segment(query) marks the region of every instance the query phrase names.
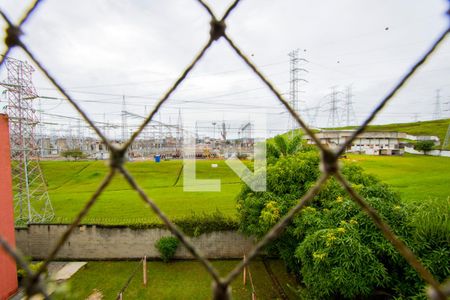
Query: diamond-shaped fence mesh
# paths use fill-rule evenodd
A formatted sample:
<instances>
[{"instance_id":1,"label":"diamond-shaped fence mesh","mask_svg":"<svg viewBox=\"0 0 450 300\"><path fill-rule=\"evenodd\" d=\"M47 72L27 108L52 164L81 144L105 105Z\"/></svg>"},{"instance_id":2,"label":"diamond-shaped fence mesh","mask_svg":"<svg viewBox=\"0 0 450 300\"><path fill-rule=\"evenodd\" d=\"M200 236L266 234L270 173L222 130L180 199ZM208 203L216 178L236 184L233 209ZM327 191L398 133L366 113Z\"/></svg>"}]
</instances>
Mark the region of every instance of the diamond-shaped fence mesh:
<instances>
[{"instance_id":1,"label":"diamond-shaped fence mesh","mask_svg":"<svg viewBox=\"0 0 450 300\"><path fill-rule=\"evenodd\" d=\"M122 174L133 189L138 193L140 197L162 221L167 227L205 268L213 280L212 298L217 299L231 299L230 284L267 244L276 239L297 213L305 207L320 190L322 186L330 177L334 177L340 183L350 196L371 219L385 237L416 271L429 286L427 294L430 299L446 299L450 294L450 285L439 283L408 247L398 238L380 216L377 211L366 202L352 187L340 171L337 159L354 140L360 134L365 130L367 126L411 77L428 59L447 36L450 28L446 29L427 51L396 84L393 88L345 143L336 152L325 147L277 89L259 70L236 44L226 31L226 21L228 17L237 7L240 1L234 1L221 18L217 17L209 6L201 0L197 1L211 17L210 28L210 38L190 63L160 99L140 127L133 133L128 141L121 147L115 146L93 122L58 81L35 56L32 50L22 41L22 27L31 15L35 14L41 1L37 0L24 14L18 23L14 24L1 9L0 14L7 25L5 43L7 47L0 60L0 68L4 65L6 59L12 48L19 47L23 50L40 70L76 110L108 147L111 153L109 166L110 170L108 174L65 232L39 269L35 272L31 271L22 255L14 249L0 236L0 245L28 275L22 284L25 291L28 296L40 294L46 299L50 298L46 291L42 274L48 265L55 257L74 230L118 172ZM138 184L130 173L124 166L126 151L171 95L188 76L210 47L219 39L224 39L240 59L254 72L317 145L321 153L321 167L322 175L315 184L298 202L254 247L236 267L226 277L221 277L216 269L212 265L155 203Z\"/></svg>"}]
</instances>

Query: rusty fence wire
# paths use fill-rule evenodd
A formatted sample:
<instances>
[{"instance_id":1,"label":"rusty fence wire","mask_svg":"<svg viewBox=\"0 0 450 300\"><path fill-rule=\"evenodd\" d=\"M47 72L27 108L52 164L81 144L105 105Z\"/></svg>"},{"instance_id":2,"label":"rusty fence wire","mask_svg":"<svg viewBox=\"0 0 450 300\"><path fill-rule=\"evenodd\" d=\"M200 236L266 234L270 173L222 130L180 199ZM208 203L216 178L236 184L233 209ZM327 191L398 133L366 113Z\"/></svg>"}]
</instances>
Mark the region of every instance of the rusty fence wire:
<instances>
[{"instance_id":1,"label":"rusty fence wire","mask_svg":"<svg viewBox=\"0 0 450 300\"><path fill-rule=\"evenodd\" d=\"M138 193L140 197L201 264L211 276L213 281L212 298L217 299L231 299L231 293L230 284L266 245L277 238L297 213L305 207L320 190L322 186L330 177L334 177L340 183L350 196L371 219L385 237L414 269L428 285L427 294L430 299L447 299L450 295L450 282L440 284L430 272L418 259L410 249L399 239L382 219L376 210L367 203L353 188L340 171L338 163L339 156L344 153L346 149L388 103L393 97L429 58L450 32L450 26L445 30L426 52L397 83L346 142L336 151L332 151L322 144L312 131L273 84L262 73L226 32L226 22L228 17L237 7L241 0L235 0L228 8L223 16L218 18L210 7L202 0L196 0L210 17L210 37L190 63L160 99L145 120L125 144L119 147L111 143L71 96L50 72L36 57L33 52L22 40L22 28L31 16L37 13L39 5L42 1L35 0L23 15L17 24L13 23L5 13L0 9L1 16L6 24L6 49L0 59L1 68L12 48L17 47L21 48L41 71L76 110L110 149L109 172L100 185L59 240L39 269L35 273L30 270L23 256L0 236L0 245L28 275L22 284L25 292L29 296L40 294L46 299L51 299L46 291L43 273L49 263L54 259L73 231L79 224L117 173L122 174L131 187ZM298 202L254 247L236 267L226 277L221 277L215 268L187 238L182 232L160 209L138 184L124 165L126 151L171 95L186 78L210 47L219 39L224 39L236 54L260 79L264 83L300 126L312 139L320 150L321 154L321 168L322 174L315 184Z\"/></svg>"}]
</instances>

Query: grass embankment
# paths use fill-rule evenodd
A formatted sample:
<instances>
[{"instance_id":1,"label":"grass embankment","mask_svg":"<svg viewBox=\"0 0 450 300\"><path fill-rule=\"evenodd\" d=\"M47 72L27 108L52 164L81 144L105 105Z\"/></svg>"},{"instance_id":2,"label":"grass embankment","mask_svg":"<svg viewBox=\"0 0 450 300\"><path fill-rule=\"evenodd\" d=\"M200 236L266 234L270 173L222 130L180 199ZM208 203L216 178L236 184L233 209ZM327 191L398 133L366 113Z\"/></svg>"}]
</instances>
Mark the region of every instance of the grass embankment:
<instances>
[{"instance_id":1,"label":"grass embankment","mask_svg":"<svg viewBox=\"0 0 450 300\"><path fill-rule=\"evenodd\" d=\"M363 167L367 173L373 174L399 192L403 201L409 202L414 201L426 201L431 198L436 198L446 200L450 195L450 158L415 155L393 156L348 155L347 161L351 161L355 162Z\"/></svg>"},{"instance_id":2,"label":"grass embankment","mask_svg":"<svg viewBox=\"0 0 450 300\"><path fill-rule=\"evenodd\" d=\"M227 216L235 217L235 197L240 190L241 182L237 175L222 161L197 161L197 178L204 179L221 179L221 192L183 192L183 177L175 184L182 165L182 161L164 161L159 164L147 161L127 163L126 167L151 199L171 218L182 218L190 215L194 212L198 214L206 213L210 214L218 210ZM70 222L92 195L108 172L108 168L105 162L99 161L82 161L78 162L56 161L42 161L42 168L48 183L48 189L56 215L54 222L65 223ZM101 195L82 223L109 224L133 224L158 223L159 219L141 199L120 174L117 174L110 184ZM218 168L211 168L212 163L218 164Z\"/></svg>"},{"instance_id":3,"label":"grass embankment","mask_svg":"<svg viewBox=\"0 0 450 300\"><path fill-rule=\"evenodd\" d=\"M210 299L212 294L211 285L212 279L199 262L191 261L180 261L172 263L148 262L148 284L145 288L142 283L142 270L141 266L123 295L123 299ZM115 299L119 292L135 269L139 262L89 262L85 268L74 275L68 282L72 295L63 299L85 299L97 289L104 297L103 299ZM279 297L262 262L257 260L251 263L250 268L254 282L257 299L275 299ZM293 296L286 284L295 285L295 280L287 275L281 261L270 261L271 266L287 294ZM244 288L241 275L232 284L232 294L234 299L251 299L251 286L248 278L247 284ZM232 270L238 261L226 260L228 261L213 261L212 263L222 275Z\"/></svg>"},{"instance_id":4,"label":"grass embankment","mask_svg":"<svg viewBox=\"0 0 450 300\"><path fill-rule=\"evenodd\" d=\"M413 135L418 135L435 136L439 137L441 145L444 141L450 122L450 118L448 119L444 119L429 121L424 121L408 123L398 123L379 125L368 125L366 131L387 131L404 132ZM358 126L347 126L349 127L329 128L330 129L344 130L347 129L354 129Z\"/></svg>"}]
</instances>

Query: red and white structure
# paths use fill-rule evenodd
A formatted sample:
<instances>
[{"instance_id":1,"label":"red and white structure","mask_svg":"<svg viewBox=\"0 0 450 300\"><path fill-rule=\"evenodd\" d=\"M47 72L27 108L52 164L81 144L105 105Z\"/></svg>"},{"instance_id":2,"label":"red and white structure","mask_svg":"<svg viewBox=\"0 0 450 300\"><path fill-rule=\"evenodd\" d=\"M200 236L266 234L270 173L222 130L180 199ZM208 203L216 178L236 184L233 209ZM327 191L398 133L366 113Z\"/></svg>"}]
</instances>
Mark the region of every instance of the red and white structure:
<instances>
[{"instance_id":1,"label":"red and white structure","mask_svg":"<svg viewBox=\"0 0 450 300\"><path fill-rule=\"evenodd\" d=\"M8 123L8 118L5 114L0 114L0 237L8 243L11 247L15 247L14 226L13 201L13 197L10 156L10 149ZM14 260L0 247L0 300L6 299L14 293L18 288L16 264Z\"/></svg>"}]
</instances>

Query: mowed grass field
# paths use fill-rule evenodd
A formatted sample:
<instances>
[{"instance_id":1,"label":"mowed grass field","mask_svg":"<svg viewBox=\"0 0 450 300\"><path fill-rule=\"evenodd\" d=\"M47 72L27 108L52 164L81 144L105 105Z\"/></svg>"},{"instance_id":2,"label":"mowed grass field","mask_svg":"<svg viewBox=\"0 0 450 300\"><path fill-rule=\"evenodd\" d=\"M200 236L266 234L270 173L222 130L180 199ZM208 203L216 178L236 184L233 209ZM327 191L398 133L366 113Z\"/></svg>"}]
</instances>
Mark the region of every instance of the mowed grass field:
<instances>
[{"instance_id":1,"label":"mowed grass field","mask_svg":"<svg viewBox=\"0 0 450 300\"><path fill-rule=\"evenodd\" d=\"M181 171L183 161L175 160L155 163L151 161L133 162L127 163L126 167L151 199L171 218L181 218L192 214L213 213L217 210L228 216L235 217L235 198L241 187L241 182L238 176L222 161L197 161L197 179L221 179L221 192L183 192L183 175L177 182L177 178ZM54 207L56 216L53 222L66 223L71 221L93 194L108 172L108 167L104 161L82 161L78 162L58 161L42 161L41 165L47 181L49 194ZM101 195L82 223L111 224L138 224L159 222L160 221L120 174L116 174L115 178ZM218 167L213 169L212 165L217 163Z\"/></svg>"},{"instance_id":2,"label":"mowed grass field","mask_svg":"<svg viewBox=\"0 0 450 300\"><path fill-rule=\"evenodd\" d=\"M173 219L187 217L193 213L200 214L204 213L209 214L219 211L230 217L236 217L235 199L241 188L241 180L223 161L211 160L197 160L197 179L221 179L221 192L184 192L183 187L183 176L176 182L182 166L182 161L173 161L164 161L158 164L150 161L126 163L126 166L138 183L168 216ZM430 198L447 199L450 195L450 158L412 155L392 156L349 155L343 161L361 165L364 169L390 185L401 194L403 201L425 201ZM49 192L56 214L55 223L69 223L87 202L101 182L109 169L104 161L84 161L78 162L56 161L43 161L42 166L48 185ZM109 186L102 194L82 223L117 225L142 224L159 222L159 220L123 178L118 173ZM218 168L212 168L211 164L217 164Z\"/></svg>"},{"instance_id":3,"label":"mowed grass field","mask_svg":"<svg viewBox=\"0 0 450 300\"><path fill-rule=\"evenodd\" d=\"M193 261L177 261L166 264L159 261L150 261L148 265L148 287L142 286L142 272L138 262L89 262L85 268L73 276L68 282L72 296L56 297L54 299L84 299L96 292L100 293L104 299L115 299L137 266L138 272L123 295L125 299L211 299L211 279L199 262ZM192 212L201 213L211 213L218 210L229 216L235 216L235 198L240 189L241 183L238 177L221 161L197 161L197 178L222 178L221 192L182 192L182 178L174 185L181 167L181 161L168 161L157 164L150 162L138 162L128 163L127 167L144 189L170 217L174 218L187 216ZM425 201L431 198L437 198L445 201L450 194L450 158L407 155L401 157L349 155L343 162L361 165L367 172L373 174L399 192L404 202ZM108 170L104 162L43 162L43 168L49 183L49 191L58 216L64 215L67 221L71 219L88 199ZM85 222L97 222L109 224L131 224L137 220L141 222L155 222L156 218L123 179L119 175L100 198ZM279 299L280 297L261 260L251 262L250 268L253 278L257 299ZM296 287L295 279L287 274L282 261L270 261L271 268L289 298L296 300L296 296L289 286ZM249 281L245 287L240 276L232 283L233 299L251 299L251 290ZM221 274L225 274L237 264L235 260L212 261ZM210 163L217 163L219 168L212 168Z\"/></svg>"},{"instance_id":4,"label":"mowed grass field","mask_svg":"<svg viewBox=\"0 0 450 300\"><path fill-rule=\"evenodd\" d=\"M138 271L123 295L123 299L211 299L212 292L211 287L212 279L199 262L193 261L179 261L168 263L153 261L148 263L147 268L148 285L144 287L142 281L142 266L137 262L89 262L86 267L74 275L68 282L70 292L63 297L55 297L55 299L86 299L96 291L103 295L103 299L116 299L119 292L137 267ZM256 260L249 265L255 288L257 299L281 299L277 292L261 260ZM272 260L268 263L283 289L290 299L295 299L295 296L288 286L296 286L295 280L287 274L281 261ZM247 284L243 286L242 275L232 282L232 294L234 299L251 299L252 288L248 277ZM225 261L212 261L212 263L223 276L237 266L238 260L227 260Z\"/></svg>"},{"instance_id":5,"label":"mowed grass field","mask_svg":"<svg viewBox=\"0 0 450 300\"><path fill-rule=\"evenodd\" d=\"M431 198L435 198L445 200L450 196L450 158L406 154L403 156L379 156L357 155L348 155L344 161L355 163L363 167L366 172L374 175L389 185L395 190L399 192L403 201L411 202L414 201L426 201Z\"/></svg>"}]
</instances>

